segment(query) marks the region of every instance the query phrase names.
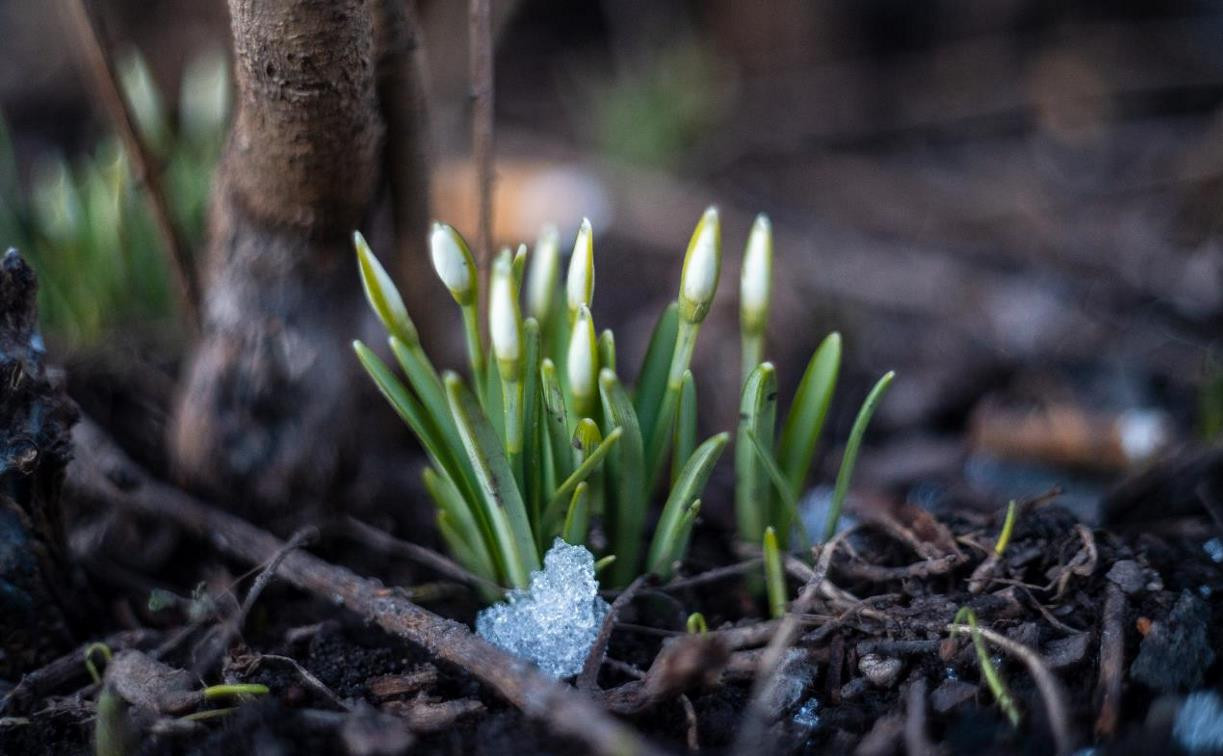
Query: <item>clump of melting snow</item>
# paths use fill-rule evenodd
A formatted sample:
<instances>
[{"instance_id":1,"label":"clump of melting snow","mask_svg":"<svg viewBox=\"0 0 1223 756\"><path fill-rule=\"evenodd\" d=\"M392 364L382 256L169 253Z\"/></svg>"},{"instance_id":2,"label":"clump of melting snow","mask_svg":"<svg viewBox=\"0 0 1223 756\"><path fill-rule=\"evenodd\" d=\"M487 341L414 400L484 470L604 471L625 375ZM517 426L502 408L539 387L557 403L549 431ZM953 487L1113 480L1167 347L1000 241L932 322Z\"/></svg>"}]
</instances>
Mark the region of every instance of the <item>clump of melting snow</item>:
<instances>
[{"instance_id":1,"label":"clump of melting snow","mask_svg":"<svg viewBox=\"0 0 1223 756\"><path fill-rule=\"evenodd\" d=\"M1217 753L1223 750L1223 701L1214 691L1199 691L1189 695L1180 708L1176 717L1173 728L1173 735L1178 744L1191 754L1206 753Z\"/></svg>"},{"instance_id":2,"label":"clump of melting snow","mask_svg":"<svg viewBox=\"0 0 1223 756\"><path fill-rule=\"evenodd\" d=\"M494 645L533 663L553 678L565 678L579 673L610 608L609 604L599 597L593 556L585 547L570 545L558 537L544 558L544 569L531 574L529 589L511 591L506 602L494 605L480 612L476 621L477 633Z\"/></svg>"}]
</instances>

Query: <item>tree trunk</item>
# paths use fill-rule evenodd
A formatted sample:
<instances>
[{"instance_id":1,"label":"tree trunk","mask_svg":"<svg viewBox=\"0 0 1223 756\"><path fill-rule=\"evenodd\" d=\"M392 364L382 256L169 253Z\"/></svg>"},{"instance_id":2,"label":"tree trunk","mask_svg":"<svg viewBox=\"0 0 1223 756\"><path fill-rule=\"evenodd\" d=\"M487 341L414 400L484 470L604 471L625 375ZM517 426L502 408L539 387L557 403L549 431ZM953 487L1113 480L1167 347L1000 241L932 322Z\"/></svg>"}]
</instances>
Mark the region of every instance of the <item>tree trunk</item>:
<instances>
[{"instance_id":1,"label":"tree trunk","mask_svg":"<svg viewBox=\"0 0 1223 756\"><path fill-rule=\"evenodd\" d=\"M324 499L342 483L354 457L358 402L365 384L355 369L349 342L360 333L365 315L349 235L369 219L383 181L386 123L380 111L376 19L386 16L375 3L399 4L405 0L229 0L235 53L236 116L214 187L201 337L187 368L170 439L179 475L190 484L267 517L292 504L294 509ZM425 202L422 179L407 188L406 205ZM399 212L406 223L423 223L424 213ZM398 230L423 238L424 228ZM408 170L420 171L419 159Z\"/></svg>"}]
</instances>

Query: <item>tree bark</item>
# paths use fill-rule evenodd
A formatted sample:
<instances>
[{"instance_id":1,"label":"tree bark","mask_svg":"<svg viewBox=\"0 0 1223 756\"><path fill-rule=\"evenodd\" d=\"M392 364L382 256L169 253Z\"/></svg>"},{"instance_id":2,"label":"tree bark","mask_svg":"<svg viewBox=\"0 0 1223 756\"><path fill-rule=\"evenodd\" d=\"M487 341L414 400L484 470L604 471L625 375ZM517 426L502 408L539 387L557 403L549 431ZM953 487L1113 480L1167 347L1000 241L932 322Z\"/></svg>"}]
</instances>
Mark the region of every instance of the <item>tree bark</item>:
<instances>
[{"instance_id":1,"label":"tree bark","mask_svg":"<svg viewBox=\"0 0 1223 756\"><path fill-rule=\"evenodd\" d=\"M404 0L229 0L235 56L236 117L214 187L201 336L188 365L170 436L179 478L198 489L224 492L267 517L292 503L295 509L324 499L343 483L354 457L357 404L365 384L355 369L348 342L359 334L366 315L353 261L350 234L369 220L383 180L386 122L379 109L379 59L375 29L380 6ZM421 172L423 162L411 148L399 148L389 173ZM404 225L398 234L423 236L423 216L400 211ZM426 201L421 186L402 179L405 206Z\"/></svg>"}]
</instances>

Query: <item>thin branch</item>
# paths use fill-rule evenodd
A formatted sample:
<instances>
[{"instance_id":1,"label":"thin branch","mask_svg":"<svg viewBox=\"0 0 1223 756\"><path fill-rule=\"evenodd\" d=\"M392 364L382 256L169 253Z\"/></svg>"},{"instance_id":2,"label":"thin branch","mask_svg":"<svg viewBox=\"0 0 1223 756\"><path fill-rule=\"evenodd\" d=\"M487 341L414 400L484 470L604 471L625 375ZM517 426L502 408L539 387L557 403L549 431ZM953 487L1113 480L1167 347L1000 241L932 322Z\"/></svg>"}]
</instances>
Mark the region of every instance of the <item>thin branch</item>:
<instances>
[{"instance_id":1,"label":"thin branch","mask_svg":"<svg viewBox=\"0 0 1223 756\"><path fill-rule=\"evenodd\" d=\"M476 243L479 268L487 271L493 240L494 150L494 84L491 0L469 0L469 70L471 81L473 158L475 162L479 213Z\"/></svg>"},{"instance_id":2,"label":"thin branch","mask_svg":"<svg viewBox=\"0 0 1223 756\"><path fill-rule=\"evenodd\" d=\"M366 523L353 516L346 516L339 522L352 538L367 546L377 549L385 553L396 554L431 569L441 575L476 588L488 589L498 594L504 593L505 589L496 583L470 572L456 562L433 550L401 539Z\"/></svg>"},{"instance_id":3,"label":"thin branch","mask_svg":"<svg viewBox=\"0 0 1223 756\"><path fill-rule=\"evenodd\" d=\"M110 52L104 40L100 19L92 8L93 0L66 0L68 13L79 40L84 65L123 145L136 181L142 185L152 218L163 243L165 253L176 278L189 328L197 332L201 319L201 299L198 278L188 250L172 219L156 161L142 139L130 108L122 92Z\"/></svg>"},{"instance_id":4,"label":"thin branch","mask_svg":"<svg viewBox=\"0 0 1223 756\"><path fill-rule=\"evenodd\" d=\"M1096 693L1099 708L1095 726L1096 736L1107 739L1113 735L1119 722L1124 672L1124 621L1127 608L1127 599L1121 588L1111 581L1107 581L1099 645L1099 672Z\"/></svg>"},{"instance_id":5,"label":"thin branch","mask_svg":"<svg viewBox=\"0 0 1223 756\"><path fill-rule=\"evenodd\" d=\"M588 693L598 690L597 678L620 610L630 602L649 578L649 574L639 576L622 591L612 604L592 645L576 683L577 690Z\"/></svg>"},{"instance_id":6,"label":"thin branch","mask_svg":"<svg viewBox=\"0 0 1223 756\"><path fill-rule=\"evenodd\" d=\"M433 614L373 580L362 578L350 571L297 549L286 556L277 573L290 584L340 605L447 662L459 666L527 714L547 723L553 730L583 743L593 752L604 754L656 754L657 750L584 696L472 634L465 625ZM96 425L84 420L74 430L75 455L66 480L69 494L173 522L185 531L207 540L217 551L253 565L270 560L285 545L281 540L239 518L205 504L178 489L150 478L119 450Z\"/></svg>"}]
</instances>

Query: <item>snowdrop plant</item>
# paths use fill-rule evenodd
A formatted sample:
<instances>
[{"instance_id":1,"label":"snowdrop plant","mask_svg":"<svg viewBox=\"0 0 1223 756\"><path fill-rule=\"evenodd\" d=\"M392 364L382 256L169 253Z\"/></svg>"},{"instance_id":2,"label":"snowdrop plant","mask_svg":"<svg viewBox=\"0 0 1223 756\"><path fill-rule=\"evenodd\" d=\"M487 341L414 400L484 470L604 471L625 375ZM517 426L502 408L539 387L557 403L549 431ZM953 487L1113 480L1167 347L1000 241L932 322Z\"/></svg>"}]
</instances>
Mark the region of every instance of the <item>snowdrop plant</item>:
<instances>
[{"instance_id":1,"label":"snowdrop plant","mask_svg":"<svg viewBox=\"0 0 1223 756\"><path fill-rule=\"evenodd\" d=\"M596 329L592 308L595 290L594 239L590 223L583 220L561 289L558 234L546 228L532 252L503 250L493 261L488 282L488 344L482 338L479 325L480 280L471 251L455 229L434 223L429 238L434 269L457 303L468 347L469 377L450 370L438 372L425 353L399 291L360 234L353 234L360 275L370 305L384 327L399 374L363 343L353 342L356 355L379 389L419 439L429 459L423 482L436 506L439 531L456 558L473 573L508 588L525 588L545 549L556 537L600 551L612 585L624 585L646 570L667 577L686 550L706 482L729 437L723 432L698 443L695 382L689 368L700 325L710 308L722 266L719 216L712 207L702 216L687 248L678 299L663 310L656 324L641 369L630 387L617 370L614 334ZM666 492L654 532L646 533L653 493L661 488ZM666 487L660 478L670 468Z\"/></svg>"},{"instance_id":2,"label":"snowdrop plant","mask_svg":"<svg viewBox=\"0 0 1223 756\"><path fill-rule=\"evenodd\" d=\"M798 501L804 488L836 384L841 360L841 336L835 332L826 337L811 357L782 426L780 437L776 437L778 396L775 366L764 360L764 339L770 302L773 249L772 229L767 216L759 215L751 229L744 256L740 282L740 314L743 384L735 450L736 480L735 503L740 539L752 544L764 544L766 556L786 547L792 532L808 543L809 539L797 514ZM837 476L832 503L822 536L825 541L835 533L863 436L875 410L895 376L890 371L878 381L862 405L852 429ZM772 586L776 575L769 575Z\"/></svg>"}]
</instances>

